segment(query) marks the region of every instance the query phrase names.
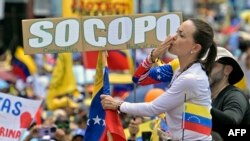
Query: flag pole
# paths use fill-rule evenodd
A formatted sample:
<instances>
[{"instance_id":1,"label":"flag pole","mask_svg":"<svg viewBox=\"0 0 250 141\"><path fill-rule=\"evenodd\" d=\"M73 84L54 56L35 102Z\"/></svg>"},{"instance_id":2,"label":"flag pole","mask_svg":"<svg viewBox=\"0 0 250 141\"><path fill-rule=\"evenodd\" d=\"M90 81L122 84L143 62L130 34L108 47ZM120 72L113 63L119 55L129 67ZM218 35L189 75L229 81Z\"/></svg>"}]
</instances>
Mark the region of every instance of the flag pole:
<instances>
[{"instance_id":1,"label":"flag pole","mask_svg":"<svg viewBox=\"0 0 250 141\"><path fill-rule=\"evenodd\" d=\"M132 59L133 57L132 61L133 59L134 68L132 74L133 75L135 71L136 67L136 50L134 49L132 49ZM133 89L134 87L133 92L133 97L134 95L133 99L133 102L136 103L136 92L137 84L133 82ZM133 118L134 122L136 119L136 118L134 115ZM136 134L132 134L132 136L136 136Z\"/></svg>"},{"instance_id":2,"label":"flag pole","mask_svg":"<svg viewBox=\"0 0 250 141\"><path fill-rule=\"evenodd\" d=\"M132 54L133 60L132 58L133 62L133 66L134 64L133 69L134 67L132 74L133 75L136 68L136 50L134 49L132 49ZM133 82L133 86L134 88L133 93L134 97L133 98L133 102L136 103L136 92L137 84Z\"/></svg>"},{"instance_id":3,"label":"flag pole","mask_svg":"<svg viewBox=\"0 0 250 141\"><path fill-rule=\"evenodd\" d=\"M184 107L183 105L184 109L184 112L182 114L182 141L184 141L184 123L185 117L184 116L186 108L185 104L186 102L186 94L185 92L184 99Z\"/></svg>"}]
</instances>

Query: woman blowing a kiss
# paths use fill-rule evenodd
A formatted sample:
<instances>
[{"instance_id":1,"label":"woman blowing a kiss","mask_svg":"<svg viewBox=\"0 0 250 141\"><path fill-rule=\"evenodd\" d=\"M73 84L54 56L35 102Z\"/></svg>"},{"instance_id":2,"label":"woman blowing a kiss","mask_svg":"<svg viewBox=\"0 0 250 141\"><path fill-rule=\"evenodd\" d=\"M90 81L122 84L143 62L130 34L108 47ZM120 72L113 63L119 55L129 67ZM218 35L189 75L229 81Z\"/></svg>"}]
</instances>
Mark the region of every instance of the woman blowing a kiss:
<instances>
[{"instance_id":1,"label":"woman blowing a kiss","mask_svg":"<svg viewBox=\"0 0 250 141\"><path fill-rule=\"evenodd\" d=\"M151 53L142 63L136 71L143 70L145 74L156 68L151 68L152 64L154 63L155 59L160 57L168 51L178 57L180 66L174 75L165 93L149 103L136 103L122 102L112 98L111 96L101 95L103 109L119 110L122 112L134 115L143 116L150 116L157 115L164 112L168 118L166 119L172 136L171 135L172 140L213 140L209 132L203 133L186 129L184 131L182 121L183 108L185 102L202 106L211 109L211 92L209 86L208 76L214 63L217 52L216 45L213 40L214 34L212 29L208 24L201 20L197 19L189 19L181 24L175 36L169 36L158 48L154 49ZM167 65L157 67L157 71L164 74L164 71L169 73L171 66ZM211 122L209 121L207 126L211 128ZM208 53L205 60L200 60ZM172 75L165 74L165 77L172 77Z\"/></svg>"}]
</instances>

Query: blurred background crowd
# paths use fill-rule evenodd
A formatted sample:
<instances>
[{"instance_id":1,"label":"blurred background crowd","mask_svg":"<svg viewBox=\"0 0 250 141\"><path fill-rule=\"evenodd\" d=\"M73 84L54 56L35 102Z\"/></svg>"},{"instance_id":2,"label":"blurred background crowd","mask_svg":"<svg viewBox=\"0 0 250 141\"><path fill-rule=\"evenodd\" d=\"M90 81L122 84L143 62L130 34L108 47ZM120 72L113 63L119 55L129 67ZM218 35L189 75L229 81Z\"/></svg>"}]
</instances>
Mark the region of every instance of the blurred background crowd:
<instances>
[{"instance_id":1,"label":"blurred background crowd","mask_svg":"<svg viewBox=\"0 0 250 141\"><path fill-rule=\"evenodd\" d=\"M67 140L82 140L86 129L88 112L92 97L95 71L97 52L79 53L45 54L25 55L22 44L22 26L21 22L23 19L79 16L93 16L128 14L144 13L167 12L182 12L183 16L183 20L193 17L198 17L204 19L213 26L215 33L215 40L218 46L224 47L231 51L238 60L245 72L245 77L236 85L244 91L248 97L250 90L250 0L165 0L0 0L0 92L31 99L44 99L43 103L37 114L34 125L56 125L58 129L62 129ZM133 72L136 67L149 53L153 49L142 49L118 51L109 51L108 64L110 71L111 95L123 100L133 102L139 102L150 101L164 92L167 84L162 84L139 87L134 86L131 80ZM121 114L122 121L124 128L127 128L131 117L128 115ZM167 53L164 58L164 62L167 63L176 57ZM26 137L35 134L34 128L30 129L30 135L27 131ZM144 117L142 122L151 120ZM144 130L152 130L149 125ZM129 136L128 130L125 135Z\"/></svg>"}]
</instances>

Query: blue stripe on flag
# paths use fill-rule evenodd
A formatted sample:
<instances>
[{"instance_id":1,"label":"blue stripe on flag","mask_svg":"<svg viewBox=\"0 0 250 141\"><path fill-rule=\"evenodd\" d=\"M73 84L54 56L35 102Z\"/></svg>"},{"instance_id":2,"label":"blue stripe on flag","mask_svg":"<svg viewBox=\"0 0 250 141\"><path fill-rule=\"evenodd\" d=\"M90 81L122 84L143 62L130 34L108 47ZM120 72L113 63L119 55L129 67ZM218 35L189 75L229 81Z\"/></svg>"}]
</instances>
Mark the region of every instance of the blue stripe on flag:
<instances>
[{"instance_id":1,"label":"blue stripe on flag","mask_svg":"<svg viewBox=\"0 0 250 141\"><path fill-rule=\"evenodd\" d=\"M206 126L210 128L212 128L212 123L211 119L210 119L203 117L193 114L188 113L184 113L185 115L184 114L185 120L186 121L188 121L194 123L200 124L204 126Z\"/></svg>"},{"instance_id":2,"label":"blue stripe on flag","mask_svg":"<svg viewBox=\"0 0 250 141\"><path fill-rule=\"evenodd\" d=\"M97 65L97 69L98 69L96 73L97 73L96 75L100 76L101 78L98 79L102 83L97 83L94 85L99 85L101 86L99 91L97 91L97 92L93 99L91 103L89 114L89 117L87 123L87 128L85 134L85 141L99 141L101 137L106 126L105 119L106 114L101 104L100 94L110 94L109 80L108 73L108 69L106 66L103 71L103 67L102 60L101 58L99 61L100 64ZM97 82L97 81L97 77L95 81ZM99 88L98 86L94 88ZM103 73L104 70L104 75L102 75ZM98 74L99 72L101 74Z\"/></svg>"}]
</instances>

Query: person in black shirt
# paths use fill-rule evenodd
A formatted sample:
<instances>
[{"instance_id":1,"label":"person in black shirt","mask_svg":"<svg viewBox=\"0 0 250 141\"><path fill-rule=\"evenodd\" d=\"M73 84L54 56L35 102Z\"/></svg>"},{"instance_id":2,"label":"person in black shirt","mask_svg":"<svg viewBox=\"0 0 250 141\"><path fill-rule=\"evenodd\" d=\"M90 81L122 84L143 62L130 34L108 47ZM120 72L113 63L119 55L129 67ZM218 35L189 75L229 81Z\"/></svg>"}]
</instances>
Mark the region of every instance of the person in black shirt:
<instances>
[{"instance_id":1,"label":"person in black shirt","mask_svg":"<svg viewBox=\"0 0 250 141\"><path fill-rule=\"evenodd\" d=\"M249 102L245 95L237 88L233 85L238 82L243 78L244 74L240 66L229 51L222 47L218 47L217 51L217 55L216 62L214 66L210 75L210 83L212 95L212 107L211 111L212 117L212 130L220 134L224 141L228 136L230 128L231 129L241 128L246 127L250 125L250 113ZM250 132L250 130L246 132Z\"/></svg>"}]
</instances>

